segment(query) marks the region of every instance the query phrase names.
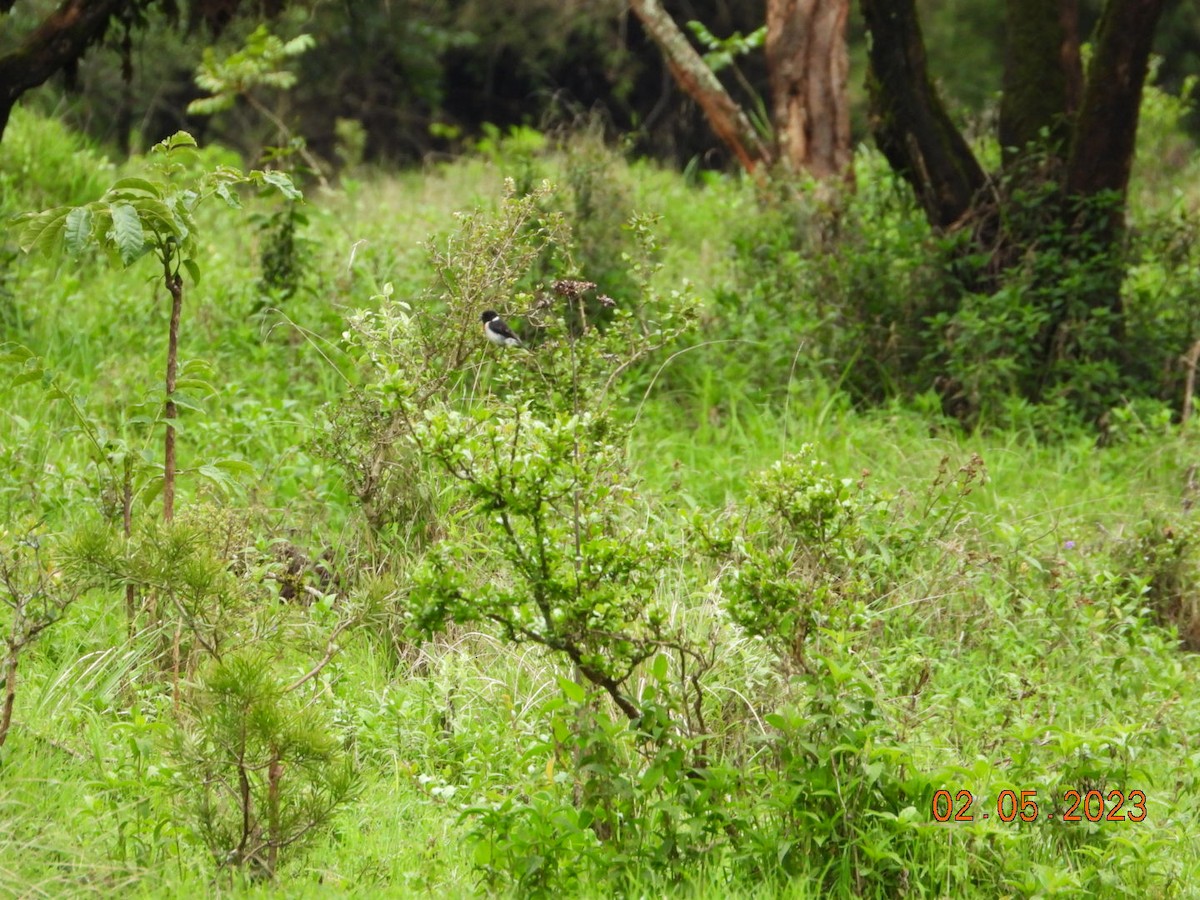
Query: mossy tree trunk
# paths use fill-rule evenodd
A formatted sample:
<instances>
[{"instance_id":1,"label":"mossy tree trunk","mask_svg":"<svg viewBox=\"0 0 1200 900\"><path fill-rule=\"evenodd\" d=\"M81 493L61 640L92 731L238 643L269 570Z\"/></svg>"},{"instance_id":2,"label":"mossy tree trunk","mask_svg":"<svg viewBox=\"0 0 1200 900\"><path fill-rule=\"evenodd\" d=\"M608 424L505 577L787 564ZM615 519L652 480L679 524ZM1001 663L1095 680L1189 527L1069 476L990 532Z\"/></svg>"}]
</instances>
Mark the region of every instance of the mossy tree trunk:
<instances>
[{"instance_id":1,"label":"mossy tree trunk","mask_svg":"<svg viewBox=\"0 0 1200 900\"><path fill-rule=\"evenodd\" d=\"M1005 7L1005 58L998 134L1006 167L1012 162L1035 150L1048 150L1057 155L1065 154L1070 136L1072 118L1078 109L1082 94L1083 76L1080 58L1078 0L1007 0Z\"/></svg>"},{"instance_id":2,"label":"mossy tree trunk","mask_svg":"<svg viewBox=\"0 0 1200 900\"><path fill-rule=\"evenodd\" d=\"M925 48L914 0L862 0L861 7L870 36L868 85L871 107L871 127L878 145L891 167L911 185L930 222L937 228L948 228L967 215L985 182L984 172L961 133L953 124L933 86L928 71Z\"/></svg>"},{"instance_id":3,"label":"mossy tree trunk","mask_svg":"<svg viewBox=\"0 0 1200 900\"><path fill-rule=\"evenodd\" d=\"M1012 265L1026 265L1031 254L1055 253L1054 265L1040 267L1027 299L1044 304L1045 324L1037 338L1040 374L1024 387L1032 399L1040 399L1054 383L1059 362L1075 359L1102 359L1120 370L1126 366L1120 288L1124 272L1120 253L1126 192L1133 158L1140 100L1149 65L1151 42L1166 0L1107 0L1094 40L1095 50L1084 80L1079 55L1078 0L1007 0L1004 93L1000 109L1001 171L989 180L939 100L928 73L915 0L861 0L870 45L868 81L874 138L894 170L910 183L931 224L939 230L968 229L974 240L965 253L990 257L973 290L989 290ZM1090 329L1087 347L1074 336ZM1107 339L1096 339L1097 327L1107 331Z\"/></svg>"},{"instance_id":4,"label":"mossy tree trunk","mask_svg":"<svg viewBox=\"0 0 1200 900\"><path fill-rule=\"evenodd\" d=\"M1070 196L1091 197L1110 191L1123 199L1127 189L1133 160L1141 97L1148 71L1152 40L1166 0L1108 0L1097 31L1094 53L1088 69L1087 80L1072 136L1065 189Z\"/></svg>"}]
</instances>

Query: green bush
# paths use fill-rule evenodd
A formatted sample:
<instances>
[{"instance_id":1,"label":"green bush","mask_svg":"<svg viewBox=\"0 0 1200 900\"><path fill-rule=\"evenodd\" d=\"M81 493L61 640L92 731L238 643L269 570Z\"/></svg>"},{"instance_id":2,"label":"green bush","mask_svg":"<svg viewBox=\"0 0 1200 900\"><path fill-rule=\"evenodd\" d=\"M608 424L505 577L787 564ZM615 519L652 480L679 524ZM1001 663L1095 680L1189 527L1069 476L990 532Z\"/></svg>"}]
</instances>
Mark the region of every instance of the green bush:
<instances>
[{"instance_id":1,"label":"green bush","mask_svg":"<svg viewBox=\"0 0 1200 900\"><path fill-rule=\"evenodd\" d=\"M117 167L77 132L68 129L58 118L44 116L18 105L13 111L0 146L0 218L6 219L29 209L63 205L81 205L102 194L112 181Z\"/></svg>"}]
</instances>

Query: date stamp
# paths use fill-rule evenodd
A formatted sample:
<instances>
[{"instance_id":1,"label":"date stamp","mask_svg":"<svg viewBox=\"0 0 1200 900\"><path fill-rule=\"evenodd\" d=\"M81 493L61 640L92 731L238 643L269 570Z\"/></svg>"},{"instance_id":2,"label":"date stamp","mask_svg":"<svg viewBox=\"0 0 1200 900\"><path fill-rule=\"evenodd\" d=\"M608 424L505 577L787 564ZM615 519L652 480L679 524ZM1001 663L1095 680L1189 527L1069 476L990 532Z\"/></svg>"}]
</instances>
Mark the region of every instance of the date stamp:
<instances>
[{"instance_id":1,"label":"date stamp","mask_svg":"<svg viewBox=\"0 0 1200 900\"><path fill-rule=\"evenodd\" d=\"M982 798L978 798L967 789L952 793L944 788L934 792L932 803L932 818L939 823L970 822L989 819L994 816L1003 822L1061 821L1066 822L1116 822L1120 821L1141 822L1147 818L1146 797L1142 790L1081 791L1073 789L1064 790L1061 802L1042 810L1034 790L1015 791L1007 789L1000 791L993 806Z\"/></svg>"}]
</instances>

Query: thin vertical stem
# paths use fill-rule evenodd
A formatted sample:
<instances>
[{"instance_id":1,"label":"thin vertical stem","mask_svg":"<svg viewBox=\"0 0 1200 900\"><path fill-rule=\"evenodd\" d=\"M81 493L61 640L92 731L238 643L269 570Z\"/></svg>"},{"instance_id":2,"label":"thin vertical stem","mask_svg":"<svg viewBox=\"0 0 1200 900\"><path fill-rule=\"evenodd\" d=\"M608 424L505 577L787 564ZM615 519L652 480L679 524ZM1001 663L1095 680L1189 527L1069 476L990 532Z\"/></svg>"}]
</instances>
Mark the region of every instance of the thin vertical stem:
<instances>
[{"instance_id":1,"label":"thin vertical stem","mask_svg":"<svg viewBox=\"0 0 1200 900\"><path fill-rule=\"evenodd\" d=\"M278 751L274 751L268 766L268 827L266 868L269 876L273 878L276 870L278 850L282 842L280 811L280 784L283 771L283 767Z\"/></svg>"},{"instance_id":2,"label":"thin vertical stem","mask_svg":"<svg viewBox=\"0 0 1200 900\"><path fill-rule=\"evenodd\" d=\"M177 417L177 409L174 399L177 375L178 351L178 338L181 315L183 289L182 280L178 272L171 272L169 256L164 259L165 277L167 287L172 299L172 306L169 329L165 390L166 396L164 415L166 426L164 453L163 516L166 522L172 521L174 516L176 469L176 449L174 421Z\"/></svg>"},{"instance_id":3,"label":"thin vertical stem","mask_svg":"<svg viewBox=\"0 0 1200 900\"><path fill-rule=\"evenodd\" d=\"M10 729L15 702L17 671L19 655L19 644L14 640L9 640L5 662L5 694L2 707L0 707L0 747L3 747ZM22 619L19 612L15 618L13 629L14 637Z\"/></svg>"},{"instance_id":4,"label":"thin vertical stem","mask_svg":"<svg viewBox=\"0 0 1200 900\"><path fill-rule=\"evenodd\" d=\"M130 541L132 530L133 465L133 457L128 452L125 454L122 491L122 514L123 532L126 542ZM136 589L134 583L128 582L125 588L125 593L127 620L127 629L130 637L134 637L136 620Z\"/></svg>"}]
</instances>

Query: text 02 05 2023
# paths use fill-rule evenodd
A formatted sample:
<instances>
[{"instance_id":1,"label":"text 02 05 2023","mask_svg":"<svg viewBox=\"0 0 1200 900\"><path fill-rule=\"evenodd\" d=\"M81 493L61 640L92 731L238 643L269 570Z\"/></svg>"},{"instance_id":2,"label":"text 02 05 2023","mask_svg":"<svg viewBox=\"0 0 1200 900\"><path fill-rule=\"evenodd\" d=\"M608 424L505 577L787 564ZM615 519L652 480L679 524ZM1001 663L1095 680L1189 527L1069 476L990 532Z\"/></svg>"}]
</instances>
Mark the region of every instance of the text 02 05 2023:
<instances>
[{"instance_id":1,"label":"text 02 05 2023","mask_svg":"<svg viewBox=\"0 0 1200 900\"><path fill-rule=\"evenodd\" d=\"M1044 809L1039 805L1036 790L1015 791L1008 789L1000 791L993 806L964 789L954 792L940 788L934 793L932 801L932 817L938 823L973 822L997 817L1002 822L1024 821L1105 822L1129 821L1140 822L1147 818L1146 795L1140 790L1064 790L1060 803Z\"/></svg>"}]
</instances>

